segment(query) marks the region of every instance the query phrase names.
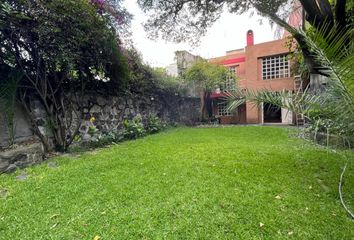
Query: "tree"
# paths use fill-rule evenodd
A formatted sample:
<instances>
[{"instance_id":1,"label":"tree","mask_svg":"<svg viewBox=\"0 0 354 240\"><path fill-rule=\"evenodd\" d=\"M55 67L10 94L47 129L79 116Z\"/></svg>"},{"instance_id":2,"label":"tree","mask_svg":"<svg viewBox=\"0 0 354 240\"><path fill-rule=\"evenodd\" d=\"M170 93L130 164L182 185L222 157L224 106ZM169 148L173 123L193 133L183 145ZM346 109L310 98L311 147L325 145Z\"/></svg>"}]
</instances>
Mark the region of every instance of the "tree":
<instances>
[{"instance_id":1,"label":"tree","mask_svg":"<svg viewBox=\"0 0 354 240\"><path fill-rule=\"evenodd\" d=\"M107 15L110 20L110 22L115 28L120 38L129 41L130 35L131 37L130 26L132 16L127 10L127 9L122 6L123 0L87 0L89 1L98 9L100 13Z\"/></svg>"},{"instance_id":2,"label":"tree","mask_svg":"<svg viewBox=\"0 0 354 240\"><path fill-rule=\"evenodd\" d=\"M241 14L251 9L256 9L258 13L269 18L273 22L283 27L292 34L300 46L305 56L306 61L312 71L316 71L317 64L311 56L310 47L306 43L302 35L297 33L294 28L289 25L286 20L292 10L292 3L295 1L287 0L207 0L203 1L189 0L163 1L165 0L138 0L140 7L148 14L149 18L145 25L145 28L153 39L160 37L177 42L188 40L193 43L199 40L200 36L205 35L207 29L219 18L226 8L231 13ZM306 19L316 30L327 29L323 34L328 34L330 29L335 28L337 33L351 31L354 23L352 13L354 7L352 1L340 0L333 1L327 0L299 0L305 12Z\"/></svg>"},{"instance_id":3,"label":"tree","mask_svg":"<svg viewBox=\"0 0 354 240\"><path fill-rule=\"evenodd\" d=\"M231 77L229 70L225 67L220 65L216 65L203 60L200 60L195 63L189 68L186 71L183 77L186 81L190 82L194 82L200 90L201 102L202 102L201 109L201 118L205 120L205 117L210 118L212 115L212 103L211 94L216 88L221 86L226 80Z\"/></svg>"},{"instance_id":4,"label":"tree","mask_svg":"<svg viewBox=\"0 0 354 240\"><path fill-rule=\"evenodd\" d=\"M38 99L45 110L47 117L44 122L49 131L53 136L56 149L62 151L66 151L77 133L82 120L84 107L83 96L90 90L98 90L116 92L123 88L125 84L125 63L119 47L119 40L114 29L107 18L86 0L69 1L63 0L26 1L22 0L2 0L0 7L0 62L1 68L6 68L15 71L19 70L24 75L19 84L19 97L31 121L35 133L42 141L46 149L49 149L48 136L39 126L44 124L37 121L32 103L32 99Z\"/></svg>"}]
</instances>

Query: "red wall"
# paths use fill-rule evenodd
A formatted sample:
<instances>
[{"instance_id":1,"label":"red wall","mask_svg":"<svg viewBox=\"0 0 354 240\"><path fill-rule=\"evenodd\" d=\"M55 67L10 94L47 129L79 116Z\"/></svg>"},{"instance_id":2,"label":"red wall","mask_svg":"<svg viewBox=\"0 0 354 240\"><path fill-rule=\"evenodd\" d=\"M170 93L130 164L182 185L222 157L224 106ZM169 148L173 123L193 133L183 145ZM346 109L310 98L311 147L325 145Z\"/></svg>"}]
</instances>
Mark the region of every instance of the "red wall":
<instances>
[{"instance_id":1,"label":"red wall","mask_svg":"<svg viewBox=\"0 0 354 240\"><path fill-rule=\"evenodd\" d=\"M268 90L277 91L288 90L292 91L294 88L294 81L293 77L276 79L262 80L262 58L275 55L285 54L289 52L289 50L286 46L287 39L282 39L254 45L251 44L250 36L247 33L247 41L249 45L246 47L244 53L242 51L217 58L208 60L216 64L221 64L227 67L236 66L238 87L242 89L247 89L256 91L259 90ZM245 106L244 113L239 113L244 116L241 121L237 120L233 117L222 117L222 123L238 123L244 121L248 123L262 123L261 115L261 109L253 104L248 102ZM237 60L244 58L244 62Z\"/></svg>"}]
</instances>

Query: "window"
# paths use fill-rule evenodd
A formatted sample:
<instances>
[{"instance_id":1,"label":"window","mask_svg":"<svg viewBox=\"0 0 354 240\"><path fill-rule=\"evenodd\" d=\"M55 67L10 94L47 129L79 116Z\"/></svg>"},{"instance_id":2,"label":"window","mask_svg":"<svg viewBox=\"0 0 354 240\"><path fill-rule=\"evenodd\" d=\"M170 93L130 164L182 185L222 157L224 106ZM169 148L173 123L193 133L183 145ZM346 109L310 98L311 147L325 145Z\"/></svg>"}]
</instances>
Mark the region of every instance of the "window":
<instances>
[{"instance_id":1,"label":"window","mask_svg":"<svg viewBox=\"0 0 354 240\"><path fill-rule=\"evenodd\" d=\"M275 56L262 58L262 74L263 80L269 79L284 78L290 77L289 62L288 58L287 60L287 55L277 55L279 56Z\"/></svg>"},{"instance_id":2,"label":"window","mask_svg":"<svg viewBox=\"0 0 354 240\"><path fill-rule=\"evenodd\" d=\"M227 110L227 103L225 102L220 102L222 103L218 103L218 115L221 116L230 116L232 115L230 111Z\"/></svg>"},{"instance_id":3,"label":"window","mask_svg":"<svg viewBox=\"0 0 354 240\"><path fill-rule=\"evenodd\" d=\"M227 91L231 91L235 90L236 85L235 80L232 76L235 76L237 72L236 70L236 66L231 66L233 67L229 67L230 76L227 78L225 82L223 88L222 86L222 91L227 92Z\"/></svg>"}]
</instances>

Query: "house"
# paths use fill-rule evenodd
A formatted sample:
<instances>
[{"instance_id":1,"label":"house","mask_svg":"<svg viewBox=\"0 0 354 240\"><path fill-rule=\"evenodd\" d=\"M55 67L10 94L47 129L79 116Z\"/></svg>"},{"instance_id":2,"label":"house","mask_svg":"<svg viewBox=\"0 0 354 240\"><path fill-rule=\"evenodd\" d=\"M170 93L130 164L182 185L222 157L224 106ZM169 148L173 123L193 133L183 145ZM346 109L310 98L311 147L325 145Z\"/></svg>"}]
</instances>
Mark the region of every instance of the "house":
<instances>
[{"instance_id":1,"label":"house","mask_svg":"<svg viewBox=\"0 0 354 240\"><path fill-rule=\"evenodd\" d=\"M176 62L169 65L165 68L168 75L175 77L182 77L186 70L194 64L199 61L204 60L203 58L197 55L193 55L193 54L185 50L180 50L182 51L176 51L175 54L175 58ZM197 88L197 86L194 82L190 82L188 83L184 83L188 86L186 88L188 89L187 96L192 97L199 97L199 92Z\"/></svg>"},{"instance_id":2,"label":"house","mask_svg":"<svg viewBox=\"0 0 354 240\"><path fill-rule=\"evenodd\" d=\"M203 60L200 56L194 55L189 52L185 50L180 50L182 51L176 51L175 54L175 58L176 62L171 64L166 67L166 71L168 75L177 77L178 76L182 76L186 70L188 68L198 61Z\"/></svg>"},{"instance_id":3,"label":"house","mask_svg":"<svg viewBox=\"0 0 354 240\"><path fill-rule=\"evenodd\" d=\"M294 91L299 87L295 79L291 74L290 67L291 64L288 58L289 50L286 46L286 38L258 44L254 44L254 34L252 30L249 30L246 35L246 48L229 51L223 56L209 59L210 62L223 65L229 68L230 72L234 73L237 78L236 82L233 78L226 79L224 86L217 90L212 94L213 102L213 112L214 116L218 116L221 124L264 124L268 123L287 124L294 124L295 118L291 112L286 109L281 109L270 104L264 104L261 106L256 106L252 103L248 102L232 112L228 111L227 105L223 99L226 91L232 91L236 86L241 89L246 89L256 91L262 90L279 91L287 90L288 91Z\"/></svg>"}]
</instances>

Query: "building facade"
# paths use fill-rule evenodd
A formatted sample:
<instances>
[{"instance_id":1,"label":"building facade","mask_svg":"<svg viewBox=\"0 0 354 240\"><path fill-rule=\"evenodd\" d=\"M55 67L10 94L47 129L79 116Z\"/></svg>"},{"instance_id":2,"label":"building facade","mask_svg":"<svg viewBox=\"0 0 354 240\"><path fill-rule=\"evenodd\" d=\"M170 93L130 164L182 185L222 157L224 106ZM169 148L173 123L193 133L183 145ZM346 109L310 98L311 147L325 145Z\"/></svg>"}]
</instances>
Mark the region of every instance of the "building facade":
<instances>
[{"instance_id":1,"label":"building facade","mask_svg":"<svg viewBox=\"0 0 354 240\"><path fill-rule=\"evenodd\" d=\"M290 66L291 64L288 58L289 50L286 44L287 39L282 39L258 44L254 44L254 34L252 30L248 30L246 37L246 48L228 51L225 56L209 59L210 62L223 65L236 75L237 80L232 79L226 79L225 84L218 89L212 94L213 102L213 111L214 115L219 117L221 124L264 124L268 123L287 124L294 124L294 117L292 113L286 109L281 109L275 106L268 104L262 104L262 106L257 106L250 102L248 102L232 112L228 112L227 105L223 100L226 91L230 91L237 86L241 90L245 89L254 91L267 90L278 92L285 90L293 92L296 88L294 77L291 76Z\"/></svg>"}]
</instances>

